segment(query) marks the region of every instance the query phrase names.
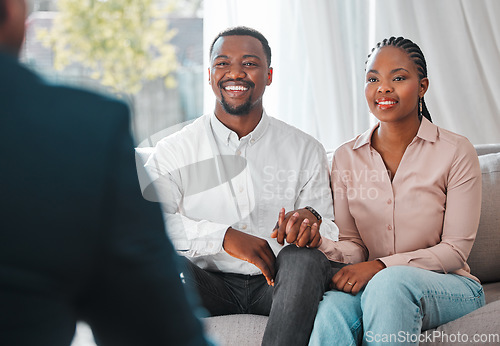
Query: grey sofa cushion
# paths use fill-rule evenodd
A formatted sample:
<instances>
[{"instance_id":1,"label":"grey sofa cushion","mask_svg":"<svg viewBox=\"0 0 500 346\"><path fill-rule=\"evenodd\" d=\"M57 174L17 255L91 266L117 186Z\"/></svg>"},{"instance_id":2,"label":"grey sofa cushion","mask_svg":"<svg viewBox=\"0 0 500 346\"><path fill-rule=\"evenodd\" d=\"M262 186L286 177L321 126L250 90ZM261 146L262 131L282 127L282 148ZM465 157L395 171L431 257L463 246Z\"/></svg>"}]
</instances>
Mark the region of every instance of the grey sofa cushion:
<instances>
[{"instance_id":1,"label":"grey sofa cushion","mask_svg":"<svg viewBox=\"0 0 500 346\"><path fill-rule=\"evenodd\" d=\"M205 333L220 346L257 346L261 345L262 340L268 317L266 316L243 314L237 315L229 315L204 318Z\"/></svg>"},{"instance_id":2,"label":"grey sofa cushion","mask_svg":"<svg viewBox=\"0 0 500 346\"><path fill-rule=\"evenodd\" d=\"M500 152L500 143L496 143L494 144L484 144L474 145L475 148L478 155L479 156L488 154L492 153L496 153Z\"/></svg>"},{"instance_id":3,"label":"grey sofa cushion","mask_svg":"<svg viewBox=\"0 0 500 346\"><path fill-rule=\"evenodd\" d=\"M500 322L499 314L500 308L500 301L495 301L456 320L440 326L435 329L426 331L422 334L429 336L427 340L422 339L421 345L477 345L498 345L500 342L499 338Z\"/></svg>"},{"instance_id":4,"label":"grey sofa cushion","mask_svg":"<svg viewBox=\"0 0 500 346\"><path fill-rule=\"evenodd\" d=\"M482 204L480 222L476 239L470 255L467 261L471 269L471 273L479 278L482 283L500 281L500 213L499 209L500 201L500 153L496 153L479 156L482 174Z\"/></svg>"},{"instance_id":5,"label":"grey sofa cushion","mask_svg":"<svg viewBox=\"0 0 500 346\"><path fill-rule=\"evenodd\" d=\"M485 295L486 304L488 304L494 301L500 300L500 282L491 282L493 283L489 283L483 284L483 287ZM500 320L500 316L499 314L499 318Z\"/></svg>"}]
</instances>

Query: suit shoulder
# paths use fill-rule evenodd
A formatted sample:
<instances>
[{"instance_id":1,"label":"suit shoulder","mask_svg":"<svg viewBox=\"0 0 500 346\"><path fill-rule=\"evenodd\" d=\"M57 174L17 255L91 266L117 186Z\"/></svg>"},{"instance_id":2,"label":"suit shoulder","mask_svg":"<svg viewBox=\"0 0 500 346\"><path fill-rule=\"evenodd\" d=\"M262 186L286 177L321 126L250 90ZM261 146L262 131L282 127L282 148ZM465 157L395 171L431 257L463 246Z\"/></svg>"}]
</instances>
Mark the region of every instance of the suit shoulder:
<instances>
[{"instance_id":1,"label":"suit shoulder","mask_svg":"<svg viewBox=\"0 0 500 346\"><path fill-rule=\"evenodd\" d=\"M54 85L47 84L45 89L46 101L50 100L57 105L58 113L63 115L71 114L73 119L84 119L89 122L98 122L99 124L121 122L129 122L130 114L129 107L124 101L117 99L110 95L101 94L88 90L68 86Z\"/></svg>"},{"instance_id":2,"label":"suit shoulder","mask_svg":"<svg viewBox=\"0 0 500 346\"><path fill-rule=\"evenodd\" d=\"M89 90L81 88L77 88L69 86L55 85L47 84L48 92L51 92L55 97L59 98L66 97L72 102L79 102L81 106L94 107L102 106L107 107L114 107L118 109L126 109L128 108L127 104L123 101L118 99L113 96L99 93Z\"/></svg>"}]
</instances>

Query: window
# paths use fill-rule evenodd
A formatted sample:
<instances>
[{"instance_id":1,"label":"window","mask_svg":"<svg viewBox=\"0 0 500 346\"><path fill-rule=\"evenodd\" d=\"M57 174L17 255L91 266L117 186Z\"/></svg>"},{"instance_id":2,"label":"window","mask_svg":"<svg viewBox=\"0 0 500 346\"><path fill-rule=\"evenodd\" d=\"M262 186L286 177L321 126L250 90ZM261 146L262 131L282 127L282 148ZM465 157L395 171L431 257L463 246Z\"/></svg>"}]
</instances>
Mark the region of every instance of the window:
<instances>
[{"instance_id":1,"label":"window","mask_svg":"<svg viewBox=\"0 0 500 346\"><path fill-rule=\"evenodd\" d=\"M96 14L86 19L81 16L74 16L81 8L68 10L64 5L65 0L33 0L30 7L31 13L27 21L26 39L21 58L24 63L50 81L82 87L103 93L109 93L127 102L132 110L132 129L137 142L165 128L200 116L203 111L203 0L151 0L138 2L138 6L150 6L147 12L144 8L139 11L128 8L116 8L125 6L118 0L94 0ZM114 22L109 18L136 17L131 20L136 22L147 13L155 14L142 22L144 26L132 29L137 36L146 40L155 28L147 26L156 20L167 21L167 29L158 31L156 43L168 50L168 46L173 49L175 57L168 63L173 70L169 75L166 86L165 76L160 73L149 80L144 74L139 77L140 87L138 91L119 87L103 77L105 68L103 62L93 56L82 62L78 60L78 51L68 45L64 47L66 63L58 66L57 52L54 45L50 46L49 40L52 36L52 44L64 42L65 35L85 32L76 26L88 26L89 37L82 36L79 41L72 36L73 42L98 45L106 45L106 40L93 40L105 30L118 30L108 25ZM69 14L75 17L70 19L70 27L54 35L57 18ZM126 79L137 78L136 74L145 72L149 65L122 71L120 75ZM119 37L115 34L110 37L108 43L115 39L128 40L127 36ZM148 50L153 56L161 54L152 45ZM117 57L117 65L120 58L127 59L125 55L133 53L124 51L123 56ZM166 59L156 63L165 65ZM101 56L102 50L95 56ZM94 65L90 65L91 59ZM131 46L135 43L129 42Z\"/></svg>"}]
</instances>

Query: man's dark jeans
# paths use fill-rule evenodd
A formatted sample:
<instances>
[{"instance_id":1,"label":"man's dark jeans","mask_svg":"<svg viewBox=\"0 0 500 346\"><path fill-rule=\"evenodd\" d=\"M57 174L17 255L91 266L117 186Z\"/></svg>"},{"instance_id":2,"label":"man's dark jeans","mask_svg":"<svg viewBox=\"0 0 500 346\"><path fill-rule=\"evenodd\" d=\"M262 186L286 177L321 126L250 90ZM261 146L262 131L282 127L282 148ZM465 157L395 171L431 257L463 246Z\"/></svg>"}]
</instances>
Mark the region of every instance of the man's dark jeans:
<instances>
[{"instance_id":1,"label":"man's dark jeans","mask_svg":"<svg viewBox=\"0 0 500 346\"><path fill-rule=\"evenodd\" d=\"M299 248L294 245L289 245L281 250L276 260L276 268L275 287L268 286L263 275L246 275L206 271L193 264L188 260L184 261L186 266L183 270L186 284L197 291L205 308L209 311L212 316L230 314L249 314L270 315L261 345L307 345L318 307L324 293L328 288L334 271L325 255L317 249Z\"/></svg>"}]
</instances>

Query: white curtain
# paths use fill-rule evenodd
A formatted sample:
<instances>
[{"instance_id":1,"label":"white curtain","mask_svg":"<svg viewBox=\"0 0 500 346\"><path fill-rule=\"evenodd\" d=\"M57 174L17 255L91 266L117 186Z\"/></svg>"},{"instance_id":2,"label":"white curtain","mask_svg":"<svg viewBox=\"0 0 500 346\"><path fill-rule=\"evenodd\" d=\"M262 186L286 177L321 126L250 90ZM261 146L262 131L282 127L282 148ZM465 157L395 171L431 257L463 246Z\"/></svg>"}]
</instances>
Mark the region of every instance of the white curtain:
<instances>
[{"instance_id":1,"label":"white curtain","mask_svg":"<svg viewBox=\"0 0 500 346\"><path fill-rule=\"evenodd\" d=\"M208 48L216 33L230 26L247 25L261 31L269 40L273 53L274 78L263 99L268 113L306 131L321 141L327 149L332 149L368 128L373 119L369 114L364 97L364 64L371 47L384 38L392 36L403 36L411 39L421 47L427 60L430 86L426 96L426 101L435 124L468 137L473 144L500 143L500 14L500 1L496 0L265 0L242 1L234 0L205 0L205 32L206 66L208 66ZM214 98L208 83L205 95L205 111L213 111Z\"/></svg>"}]
</instances>

